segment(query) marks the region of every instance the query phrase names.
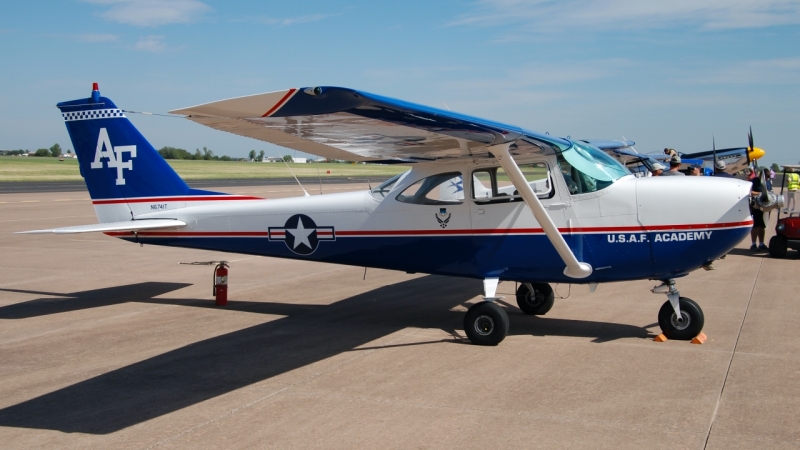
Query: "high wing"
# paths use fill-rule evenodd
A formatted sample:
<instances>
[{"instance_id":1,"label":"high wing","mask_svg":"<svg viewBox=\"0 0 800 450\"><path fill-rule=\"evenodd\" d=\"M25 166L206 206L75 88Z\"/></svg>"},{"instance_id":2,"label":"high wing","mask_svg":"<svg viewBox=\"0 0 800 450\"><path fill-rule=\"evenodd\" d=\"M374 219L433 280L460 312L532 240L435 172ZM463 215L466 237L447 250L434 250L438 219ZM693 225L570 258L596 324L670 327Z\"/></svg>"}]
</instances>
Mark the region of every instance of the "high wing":
<instances>
[{"instance_id":1,"label":"high wing","mask_svg":"<svg viewBox=\"0 0 800 450\"><path fill-rule=\"evenodd\" d=\"M518 127L407 102L351 89L335 87L291 88L292 89L223 100L175 110L170 113L185 115L188 119L210 127L331 159L362 161L393 159L418 160L431 160L446 158L489 156L488 146L512 142L511 153L515 155L558 152L572 145L567 140L527 131Z\"/></svg>"},{"instance_id":2,"label":"high wing","mask_svg":"<svg viewBox=\"0 0 800 450\"><path fill-rule=\"evenodd\" d=\"M36 230L18 232L14 234L68 234L94 232L132 231L151 230L171 228L178 228L186 226L185 222L173 219L151 219L147 220L136 220L95 224L60 228Z\"/></svg>"}]
</instances>

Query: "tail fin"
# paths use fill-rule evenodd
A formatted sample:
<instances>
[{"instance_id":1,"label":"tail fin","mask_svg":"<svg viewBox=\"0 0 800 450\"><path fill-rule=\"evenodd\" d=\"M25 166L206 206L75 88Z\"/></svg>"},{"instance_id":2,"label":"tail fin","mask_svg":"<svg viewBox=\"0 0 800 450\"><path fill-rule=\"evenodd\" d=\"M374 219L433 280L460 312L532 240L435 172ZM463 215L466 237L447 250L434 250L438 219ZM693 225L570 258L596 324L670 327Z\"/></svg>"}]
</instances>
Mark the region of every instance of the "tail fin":
<instances>
[{"instance_id":1,"label":"tail fin","mask_svg":"<svg viewBox=\"0 0 800 450\"><path fill-rule=\"evenodd\" d=\"M166 162L109 98L99 96L98 83L94 83L91 97L57 104L61 111L79 163L80 170L94 204L100 222L113 222L132 219L139 214L150 212L151 205L141 205L137 209L136 204L161 201L159 209L176 209L186 203L175 202L179 197L214 194L210 192L191 189Z\"/></svg>"}]
</instances>

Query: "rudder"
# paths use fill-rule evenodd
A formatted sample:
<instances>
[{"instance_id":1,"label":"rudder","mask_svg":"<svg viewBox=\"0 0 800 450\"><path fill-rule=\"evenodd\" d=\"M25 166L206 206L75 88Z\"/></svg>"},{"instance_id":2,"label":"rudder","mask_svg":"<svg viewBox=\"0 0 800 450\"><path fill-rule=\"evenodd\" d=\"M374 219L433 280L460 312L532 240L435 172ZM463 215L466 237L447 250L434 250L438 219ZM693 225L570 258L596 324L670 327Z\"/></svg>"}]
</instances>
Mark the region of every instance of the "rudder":
<instances>
[{"instance_id":1,"label":"rudder","mask_svg":"<svg viewBox=\"0 0 800 450\"><path fill-rule=\"evenodd\" d=\"M61 103L57 105L61 111L79 163L80 170L94 204L100 222L110 222L132 219L137 211L130 204L150 199L216 194L212 192L191 189L132 124L121 110L110 99L100 96L98 85L94 83L91 97ZM170 201L168 210L181 206ZM101 205L116 205L113 207L97 208Z\"/></svg>"}]
</instances>

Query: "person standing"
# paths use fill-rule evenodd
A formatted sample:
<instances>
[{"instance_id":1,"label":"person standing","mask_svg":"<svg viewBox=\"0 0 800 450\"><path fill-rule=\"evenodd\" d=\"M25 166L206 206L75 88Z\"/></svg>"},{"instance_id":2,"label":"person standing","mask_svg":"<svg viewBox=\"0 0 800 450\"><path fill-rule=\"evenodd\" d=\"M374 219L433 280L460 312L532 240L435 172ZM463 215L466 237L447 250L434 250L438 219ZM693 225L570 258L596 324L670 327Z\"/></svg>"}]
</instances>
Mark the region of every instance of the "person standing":
<instances>
[{"instance_id":1,"label":"person standing","mask_svg":"<svg viewBox=\"0 0 800 450\"><path fill-rule=\"evenodd\" d=\"M719 160L717 160L714 165L714 172L713 176L718 177L735 178L731 174L726 172L726 162Z\"/></svg>"},{"instance_id":2,"label":"person standing","mask_svg":"<svg viewBox=\"0 0 800 450\"><path fill-rule=\"evenodd\" d=\"M787 184L787 201L786 208L783 212L794 212L796 209L796 196L798 189L800 186L800 175L794 171L795 170L790 168L786 170Z\"/></svg>"},{"instance_id":3,"label":"person standing","mask_svg":"<svg viewBox=\"0 0 800 450\"><path fill-rule=\"evenodd\" d=\"M702 170L700 166L694 164L690 166L688 175L693 176L702 176Z\"/></svg>"},{"instance_id":4,"label":"person standing","mask_svg":"<svg viewBox=\"0 0 800 450\"><path fill-rule=\"evenodd\" d=\"M751 231L751 251L767 251L768 247L764 243L766 225L764 219L764 214L762 210L754 207L756 197L762 195L762 182L760 177L756 175L754 171L748 168L746 173L752 184L751 189L750 211L754 222ZM758 240L759 245L756 244Z\"/></svg>"},{"instance_id":5,"label":"person standing","mask_svg":"<svg viewBox=\"0 0 800 450\"><path fill-rule=\"evenodd\" d=\"M661 176L685 176L685 174L679 171L681 164L681 158L676 154L671 157L669 162L670 168L669 170L662 173Z\"/></svg>"},{"instance_id":6,"label":"person standing","mask_svg":"<svg viewBox=\"0 0 800 450\"><path fill-rule=\"evenodd\" d=\"M651 175L654 176L661 176L666 168L665 166L660 163L657 162L652 165L651 171Z\"/></svg>"}]
</instances>

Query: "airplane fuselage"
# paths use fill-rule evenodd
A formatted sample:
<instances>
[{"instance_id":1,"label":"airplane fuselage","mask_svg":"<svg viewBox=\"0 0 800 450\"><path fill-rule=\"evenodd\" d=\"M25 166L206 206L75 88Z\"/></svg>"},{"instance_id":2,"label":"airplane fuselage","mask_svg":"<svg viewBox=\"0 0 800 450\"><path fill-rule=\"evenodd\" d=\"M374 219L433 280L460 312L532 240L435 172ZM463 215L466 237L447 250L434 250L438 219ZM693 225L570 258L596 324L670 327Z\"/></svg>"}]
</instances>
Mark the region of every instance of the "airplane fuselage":
<instances>
[{"instance_id":1,"label":"airplane fuselage","mask_svg":"<svg viewBox=\"0 0 800 450\"><path fill-rule=\"evenodd\" d=\"M538 197L580 262L589 262L595 271L581 281L566 277L559 256L524 202L514 197L476 198L481 189L476 173L498 165L489 159L457 160L450 163L416 164L385 192L365 191L268 200L222 197L210 200L162 197L130 204L94 204L100 218L108 208L132 208L136 220L171 218L186 222L186 227L174 230L106 233L142 244L165 245L434 274L476 278L496 277L514 281L588 283L650 278L667 279L683 276L726 253L746 236L752 224L748 208L749 183L733 179L622 177L604 189L574 195L554 156L544 156L534 161L547 166L550 176L538 183L549 191ZM420 203L398 200L413 184L443 174L460 176L462 181L446 199ZM686 198L696 199L689 216L684 211Z\"/></svg>"},{"instance_id":2,"label":"airplane fuselage","mask_svg":"<svg viewBox=\"0 0 800 450\"><path fill-rule=\"evenodd\" d=\"M745 147L743 148L732 148L692 153L681 153L681 156L690 159L700 159L704 161L704 165L713 169L715 154L716 152L716 160L726 163L726 172L733 174L737 173L747 168L751 161L755 161L764 156L765 152L761 148L755 147L752 149ZM748 158L748 152L750 157Z\"/></svg>"}]
</instances>

